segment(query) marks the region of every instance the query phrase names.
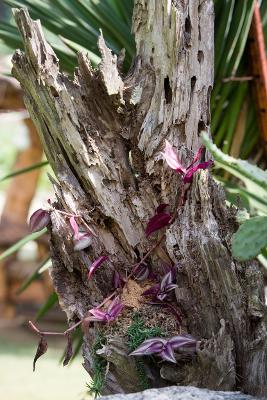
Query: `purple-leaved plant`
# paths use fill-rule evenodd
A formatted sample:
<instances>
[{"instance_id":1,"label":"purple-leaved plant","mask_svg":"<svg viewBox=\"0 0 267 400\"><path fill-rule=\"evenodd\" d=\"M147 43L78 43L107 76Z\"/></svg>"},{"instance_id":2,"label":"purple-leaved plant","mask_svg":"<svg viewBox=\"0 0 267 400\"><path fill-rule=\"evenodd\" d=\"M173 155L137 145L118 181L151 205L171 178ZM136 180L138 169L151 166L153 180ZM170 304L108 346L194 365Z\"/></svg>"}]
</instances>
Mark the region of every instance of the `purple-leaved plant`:
<instances>
[{"instance_id":1,"label":"purple-leaved plant","mask_svg":"<svg viewBox=\"0 0 267 400\"><path fill-rule=\"evenodd\" d=\"M204 148L204 146L201 146L195 155L192 163L187 167L186 167L179 161L178 156L175 150L171 144L166 140L165 151L162 153L166 161L170 168L171 168L181 175L184 183L192 183L194 173L201 169L203 170L208 168L210 166L214 164L212 160L205 162L198 162L201 158Z\"/></svg>"},{"instance_id":2,"label":"purple-leaved plant","mask_svg":"<svg viewBox=\"0 0 267 400\"><path fill-rule=\"evenodd\" d=\"M88 276L88 278L89 280L97 268L99 268L108 258L108 256L103 256L103 255L99 257L98 257L91 265L89 269Z\"/></svg>"},{"instance_id":3,"label":"purple-leaved plant","mask_svg":"<svg viewBox=\"0 0 267 400\"><path fill-rule=\"evenodd\" d=\"M47 226L50 222L51 220L49 212L43 209L38 209L32 214L29 220L29 227L31 231L32 232L36 232L41 230Z\"/></svg>"},{"instance_id":4,"label":"purple-leaved plant","mask_svg":"<svg viewBox=\"0 0 267 400\"><path fill-rule=\"evenodd\" d=\"M162 338L157 337L146 340L135 350L128 355L133 356L145 356L155 354L161 358L162 360L171 362L176 363L174 351L182 347L186 347L192 351L195 351L197 342L192 336L188 335L177 335L167 340Z\"/></svg>"},{"instance_id":5,"label":"purple-leaved plant","mask_svg":"<svg viewBox=\"0 0 267 400\"><path fill-rule=\"evenodd\" d=\"M98 308L97 307L89 310L89 313L93 316L89 316L84 319L84 321L89 322L98 322L109 323L115 320L121 312L124 306L122 302L120 301L119 297L116 297L111 303L106 310Z\"/></svg>"},{"instance_id":6,"label":"purple-leaved plant","mask_svg":"<svg viewBox=\"0 0 267 400\"><path fill-rule=\"evenodd\" d=\"M152 233L167 226L170 222L171 220L171 216L169 213L165 212L165 210L168 206L168 204L161 204L157 207L156 212L156 214L152 217L149 220L147 226L145 230L146 237L150 236Z\"/></svg>"},{"instance_id":7,"label":"purple-leaved plant","mask_svg":"<svg viewBox=\"0 0 267 400\"><path fill-rule=\"evenodd\" d=\"M147 279L155 279L155 275L151 270L150 266L145 262L141 262L143 263L138 264L134 267L133 272L132 272L136 280L141 281L143 281Z\"/></svg>"},{"instance_id":8,"label":"purple-leaved plant","mask_svg":"<svg viewBox=\"0 0 267 400\"><path fill-rule=\"evenodd\" d=\"M79 231L79 228L77 223L75 217L71 217L70 220L70 224L72 228L74 234L73 237L74 247L74 251L80 251L88 247L92 242L92 234L89 232L83 232Z\"/></svg>"},{"instance_id":9,"label":"purple-leaved plant","mask_svg":"<svg viewBox=\"0 0 267 400\"><path fill-rule=\"evenodd\" d=\"M117 270L114 270L113 279L113 286L115 290L120 289L122 289L125 283L125 280L120 274Z\"/></svg>"},{"instance_id":10,"label":"purple-leaved plant","mask_svg":"<svg viewBox=\"0 0 267 400\"><path fill-rule=\"evenodd\" d=\"M172 272L173 271L169 271L162 279L160 283L154 285L141 294L144 296L152 296L154 300L155 299L162 301L166 298L169 293L177 287L177 285L173 283L174 278Z\"/></svg>"}]
</instances>

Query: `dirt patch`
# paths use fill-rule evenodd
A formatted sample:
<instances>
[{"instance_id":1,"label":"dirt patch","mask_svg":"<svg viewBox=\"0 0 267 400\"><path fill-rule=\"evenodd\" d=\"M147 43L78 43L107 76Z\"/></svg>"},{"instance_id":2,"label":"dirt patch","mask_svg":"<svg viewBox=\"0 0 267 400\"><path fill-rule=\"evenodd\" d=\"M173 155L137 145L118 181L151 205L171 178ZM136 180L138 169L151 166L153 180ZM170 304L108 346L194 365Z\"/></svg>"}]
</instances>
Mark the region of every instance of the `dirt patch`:
<instances>
[{"instance_id":1,"label":"dirt patch","mask_svg":"<svg viewBox=\"0 0 267 400\"><path fill-rule=\"evenodd\" d=\"M121 299L122 303L127 307L135 310L136 311L140 309L145 301L143 296L142 295L143 292L151 286L151 284L141 284L133 280L129 280L125 286L124 286Z\"/></svg>"}]
</instances>

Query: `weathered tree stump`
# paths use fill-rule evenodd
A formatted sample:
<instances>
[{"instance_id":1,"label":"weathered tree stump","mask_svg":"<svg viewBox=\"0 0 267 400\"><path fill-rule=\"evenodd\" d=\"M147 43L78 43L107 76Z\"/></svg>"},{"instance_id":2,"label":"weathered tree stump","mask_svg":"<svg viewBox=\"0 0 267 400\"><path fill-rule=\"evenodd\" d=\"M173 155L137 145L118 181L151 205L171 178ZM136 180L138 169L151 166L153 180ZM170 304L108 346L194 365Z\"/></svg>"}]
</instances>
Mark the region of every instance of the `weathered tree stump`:
<instances>
[{"instance_id":1,"label":"weathered tree stump","mask_svg":"<svg viewBox=\"0 0 267 400\"><path fill-rule=\"evenodd\" d=\"M169 203L171 210L175 209L182 184L178 176L163 163L161 152L166 138L178 150L184 163L189 165L201 142L200 131L209 131L210 120L209 103L213 80L213 4L212 0L156 1L135 0L133 23L137 53L134 65L126 76L119 71L117 59L106 46L103 37L98 38L102 60L98 68L94 71L86 54L78 53L78 66L73 80L60 72L56 55L44 39L39 22L32 21L26 10L15 10L15 18L25 46L25 53L17 51L13 58L13 74L20 82L25 94L25 103L39 131L47 157L57 177L57 181L53 181L57 200L54 204L55 209L81 215L96 235L88 250L73 253L72 233L67 217L54 209L51 213L51 248L53 263L51 275L63 309L72 323L84 317L90 308L99 303L112 292L112 267L108 263L97 270L92 280L87 279L87 266L101 254L107 254L115 267L124 276L130 273L134 264L140 261L153 244L145 239L144 230L159 203ZM178 265L176 298L179 309L183 316L182 328L200 340L196 358L177 360L177 365L145 362L146 374L152 387L172 384L196 386L219 390L242 390L249 393L267 395L266 332L266 309L264 305L263 281L256 262L240 264L232 259L230 239L237 226L233 209L226 209L223 190L213 180L206 170L195 175L184 205L179 208L176 219L168 228L161 244L148 260L156 274L167 260ZM102 330L107 342L100 354L109 361L103 393L140 391L140 381L134 358L128 356L127 331L134 309L130 290L128 303L118 321ZM168 336L179 333L173 316L155 306L141 303L139 294L139 315L150 325L161 324ZM85 332L83 351L85 367L90 374L93 370L92 345L100 327L96 324Z\"/></svg>"}]
</instances>

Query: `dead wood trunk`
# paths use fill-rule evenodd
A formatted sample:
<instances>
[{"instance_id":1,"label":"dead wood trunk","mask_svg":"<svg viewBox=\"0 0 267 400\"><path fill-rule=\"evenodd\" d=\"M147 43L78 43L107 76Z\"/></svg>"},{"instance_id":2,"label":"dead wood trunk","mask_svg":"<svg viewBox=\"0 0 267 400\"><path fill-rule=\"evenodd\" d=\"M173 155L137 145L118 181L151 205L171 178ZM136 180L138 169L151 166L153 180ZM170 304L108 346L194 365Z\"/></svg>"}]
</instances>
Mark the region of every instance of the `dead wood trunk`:
<instances>
[{"instance_id":1,"label":"dead wood trunk","mask_svg":"<svg viewBox=\"0 0 267 400\"><path fill-rule=\"evenodd\" d=\"M78 64L73 81L60 72L56 56L43 37L39 22L32 21L25 10L15 11L16 21L25 44L25 54L17 50L13 59L13 72L25 92L25 103L39 130L46 154L57 176L54 186L57 199L56 208L82 215L97 235L89 250L74 253L68 219L56 211L52 211L51 246L53 265L51 275L62 305L71 323L83 317L91 306L102 301L112 290L112 270L110 264L100 268L91 281L87 280L87 266L100 254L108 254L113 264L123 276L152 246L145 238L144 231L148 218L153 215L158 204L167 203L174 209L181 184L177 176L163 163L161 153L166 138L179 150L184 160L190 162L200 143L199 132L204 129L209 131L210 119L209 102L213 81L213 2L209 0L196 1L136 0L133 19L137 56L133 67L125 77L119 71L116 58L106 46L103 37L98 38L102 61L97 70L93 70L86 55L78 53ZM183 328L202 341L194 361L181 360L177 366L166 363L145 366L152 386L173 384L198 386L223 390L241 389L250 393L267 394L266 346L267 342L262 278L256 263L240 264L231 259L230 238L236 227L233 210L226 210L223 191L212 179L206 170L195 177L184 206L180 208L176 219L167 230L163 243L151 256L149 262L155 272L167 258L179 265L177 276L178 288L176 292L177 304L183 315ZM133 358L127 357L126 328L130 323L134 304L128 304L118 322L103 331L108 340L101 355L110 362L104 392L126 392L140 390L140 381ZM139 304L139 313L145 321L161 324L170 336L178 333L172 317L154 306ZM98 329L95 325L84 336L85 369L92 371L92 341Z\"/></svg>"}]
</instances>

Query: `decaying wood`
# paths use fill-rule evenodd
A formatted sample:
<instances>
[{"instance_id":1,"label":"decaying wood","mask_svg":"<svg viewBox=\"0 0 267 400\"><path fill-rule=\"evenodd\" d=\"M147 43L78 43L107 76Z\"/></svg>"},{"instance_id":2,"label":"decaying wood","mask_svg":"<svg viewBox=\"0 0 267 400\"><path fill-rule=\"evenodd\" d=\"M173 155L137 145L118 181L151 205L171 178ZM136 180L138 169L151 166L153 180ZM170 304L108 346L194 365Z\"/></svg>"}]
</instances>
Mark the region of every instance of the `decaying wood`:
<instances>
[{"instance_id":1,"label":"decaying wood","mask_svg":"<svg viewBox=\"0 0 267 400\"><path fill-rule=\"evenodd\" d=\"M103 37L98 38L102 60L97 70L93 70L86 54L78 53L78 66L73 80L60 73L57 58L43 36L40 23L32 21L25 10L15 10L15 18L25 46L25 53L17 51L13 58L13 72L25 92L25 103L38 128L47 157L57 176L54 186L57 199L55 208L82 215L96 235L89 250L73 253L72 234L68 219L56 211L52 211L51 246L53 265L51 274L63 308L71 322L83 317L90 307L102 301L112 291L112 269L109 263L97 270L92 280L87 280L87 266L100 254L108 254L113 264L124 276L152 245L144 237L144 227L159 203L168 203L174 210L180 187L179 179L163 162L161 153L166 138L178 149L185 163L189 164L200 143L199 133L210 126L209 100L213 81L213 4L211 0L196 1L136 0L133 17L137 54L134 65L126 76L121 75L117 66L117 57L106 47ZM152 383L190 385L223 390L241 389L250 393L267 394L266 343L266 316L262 280L256 263L240 264L232 259L230 245L231 235L237 228L233 209L226 209L223 190L214 182L206 170L195 177L184 206L180 208L176 219L168 229L160 251L150 257L149 261L154 271L161 267L162 259L169 258L178 265L176 299L183 316L183 328L200 340L197 357L190 361L181 360L176 367L165 363L146 367ZM104 392L126 392L133 389L131 383L138 379L129 373L129 379L125 379L125 372L132 361L122 349L125 343L125 330L127 307L111 331L107 326L108 341L102 354L110 361ZM84 338L84 357L86 370L92 371L91 345L98 328L90 327ZM143 305L139 311L145 318L157 320L160 310ZM175 329L168 320L167 333L172 335Z\"/></svg>"}]
</instances>

